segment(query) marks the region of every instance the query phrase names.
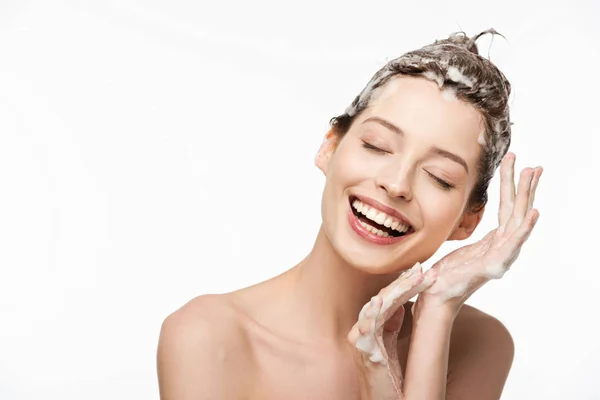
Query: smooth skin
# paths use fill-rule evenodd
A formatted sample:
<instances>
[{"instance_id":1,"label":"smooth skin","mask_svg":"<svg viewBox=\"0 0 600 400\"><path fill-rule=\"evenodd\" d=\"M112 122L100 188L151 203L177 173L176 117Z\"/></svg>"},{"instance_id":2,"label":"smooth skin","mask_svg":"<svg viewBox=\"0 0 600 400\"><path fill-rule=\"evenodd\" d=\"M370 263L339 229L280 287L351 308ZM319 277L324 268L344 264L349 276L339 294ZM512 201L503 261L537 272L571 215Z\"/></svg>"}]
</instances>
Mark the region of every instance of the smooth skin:
<instances>
[{"instance_id":1,"label":"smooth skin","mask_svg":"<svg viewBox=\"0 0 600 400\"><path fill-rule=\"evenodd\" d=\"M315 399L339 400L423 399L478 400L499 399L512 363L515 346L509 333L498 320L463 303L495 273L506 270L513 263L539 215L531 206L542 168L524 168L517 190L514 183L514 155L509 153L503 160L499 227L478 242L450 253L424 274L419 270L411 276L398 274L431 257L444 241L468 239L479 223L484 211L473 213L466 207L471 189L475 183L482 119L475 108L460 100L448 100L434 83L422 78L399 77L390 81L342 138L329 132L315 159L326 178L322 202L322 224L311 252L298 265L267 281L231 293L199 296L166 318L162 327L158 348L158 372L161 400L222 399ZM351 195L367 196L406 215L415 231L399 243L385 246L366 241L352 230L347 219ZM359 320L359 315L375 317L378 342L386 357L384 364L370 362L354 345L357 335L369 333L373 321ZM406 284L408 289L393 302L393 309L379 313L381 295L398 283ZM426 278L432 282L419 293L415 304L408 301ZM447 152L463 160L462 164L446 156ZM259 259L244 268L259 268Z\"/></svg>"},{"instance_id":2,"label":"smooth skin","mask_svg":"<svg viewBox=\"0 0 600 400\"><path fill-rule=\"evenodd\" d=\"M350 343L356 346L359 337L376 333L379 350L386 355L384 363L370 361L369 354L357 348L357 357L363 383L362 399L446 399L448 353L452 324L464 303L473 293L491 279L501 277L515 261L523 245L532 231L539 216L538 211L532 208L536 187L542 172L542 168L526 169L521 174L518 194L515 195L513 172L515 156L511 152L504 158L501 169L501 198L498 227L490 232L481 240L452 252L437 263L425 274L418 268L415 273L404 274L374 297L365 307L365 312L358 315L359 319L348 336ZM396 350L396 341L405 313L404 304L417 293L421 293L413 310L415 321L406 372L411 378L404 381L399 363L388 355ZM388 292L401 285L406 288L389 309L383 310L383 299ZM497 266L491 272L488 266ZM425 280L431 282L422 287ZM375 381L377 385L367 384Z\"/></svg>"}]
</instances>

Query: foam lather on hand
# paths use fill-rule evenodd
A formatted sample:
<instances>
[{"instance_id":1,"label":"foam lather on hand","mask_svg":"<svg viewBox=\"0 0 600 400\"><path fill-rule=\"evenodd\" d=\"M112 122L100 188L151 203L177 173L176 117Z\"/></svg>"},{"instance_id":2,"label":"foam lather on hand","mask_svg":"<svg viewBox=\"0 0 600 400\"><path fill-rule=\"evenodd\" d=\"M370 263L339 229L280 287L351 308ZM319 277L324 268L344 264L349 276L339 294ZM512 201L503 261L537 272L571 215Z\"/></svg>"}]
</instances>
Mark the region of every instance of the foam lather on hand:
<instances>
[{"instance_id":1,"label":"foam lather on hand","mask_svg":"<svg viewBox=\"0 0 600 400\"><path fill-rule=\"evenodd\" d=\"M485 276L491 279L498 279L502 278L508 269L503 263L497 262L495 263L491 263L487 265L486 264L485 272L484 276Z\"/></svg>"},{"instance_id":2,"label":"foam lather on hand","mask_svg":"<svg viewBox=\"0 0 600 400\"><path fill-rule=\"evenodd\" d=\"M404 272L399 279L402 281L392 287L382 295L382 302L381 307L373 307L373 299L363 307L359 315L359 321L366 319L371 319L371 324L370 329L364 334L361 333L356 341L355 346L368 357L371 362L375 363L386 364L386 358L383 353L383 344L382 337L383 327L386 321L382 319L388 317L388 311L399 301L405 302L409 300L405 297L409 291L416 291L412 279L416 274L422 274L422 267L420 263L416 263L412 268ZM416 290L417 293L430 286L432 282L433 278L426 275Z\"/></svg>"}]
</instances>

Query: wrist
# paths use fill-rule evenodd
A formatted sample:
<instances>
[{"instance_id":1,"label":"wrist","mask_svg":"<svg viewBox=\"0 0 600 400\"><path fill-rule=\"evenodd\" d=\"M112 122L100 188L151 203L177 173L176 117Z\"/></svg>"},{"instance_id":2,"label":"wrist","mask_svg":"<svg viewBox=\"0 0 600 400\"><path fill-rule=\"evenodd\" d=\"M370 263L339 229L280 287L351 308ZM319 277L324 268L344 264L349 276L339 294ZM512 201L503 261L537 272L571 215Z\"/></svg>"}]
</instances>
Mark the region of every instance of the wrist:
<instances>
[{"instance_id":1,"label":"wrist","mask_svg":"<svg viewBox=\"0 0 600 400\"><path fill-rule=\"evenodd\" d=\"M432 320L430 319L438 320L441 322L453 323L462 305L458 298L450 299L441 299L435 296L428 295L422 292L418 297L415 303L415 308L413 316L416 320L423 319Z\"/></svg>"}]
</instances>

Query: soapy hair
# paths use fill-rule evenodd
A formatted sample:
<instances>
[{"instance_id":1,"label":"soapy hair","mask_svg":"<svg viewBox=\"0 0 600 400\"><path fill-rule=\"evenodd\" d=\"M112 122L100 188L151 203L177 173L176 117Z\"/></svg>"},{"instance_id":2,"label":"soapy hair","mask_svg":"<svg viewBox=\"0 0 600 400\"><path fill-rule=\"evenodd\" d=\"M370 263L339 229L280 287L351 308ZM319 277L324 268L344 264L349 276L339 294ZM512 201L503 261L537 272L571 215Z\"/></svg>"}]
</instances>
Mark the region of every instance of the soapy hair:
<instances>
[{"instance_id":1,"label":"soapy hair","mask_svg":"<svg viewBox=\"0 0 600 400\"><path fill-rule=\"evenodd\" d=\"M436 82L440 89L452 91L458 98L471 104L480 112L484 122L484 131L479 139L481 154L477 167L478 178L468 201L467 209L473 212L481 210L487 204L487 189L497 167L508 150L511 139L511 126L508 102L511 91L511 85L502 72L489 60L480 56L475 41L484 34L500 34L491 28L469 39L464 32L453 33L447 39L437 40L432 44L410 52L390 61L375 74L342 115L332 118L330 122L334 133L341 137L347 132L358 115L367 108L380 89L395 76L404 75L422 77Z\"/></svg>"}]
</instances>

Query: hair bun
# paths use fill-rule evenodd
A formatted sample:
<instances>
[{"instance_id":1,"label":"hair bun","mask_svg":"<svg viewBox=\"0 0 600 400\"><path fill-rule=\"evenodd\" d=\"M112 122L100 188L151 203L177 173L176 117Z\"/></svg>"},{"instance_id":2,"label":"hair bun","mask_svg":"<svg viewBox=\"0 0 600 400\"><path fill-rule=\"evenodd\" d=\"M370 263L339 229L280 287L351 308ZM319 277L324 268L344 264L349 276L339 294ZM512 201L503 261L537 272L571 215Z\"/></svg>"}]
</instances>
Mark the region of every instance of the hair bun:
<instances>
[{"instance_id":1,"label":"hair bun","mask_svg":"<svg viewBox=\"0 0 600 400\"><path fill-rule=\"evenodd\" d=\"M463 33L455 33L450 35L448 39L449 42L457 46L462 47L471 52L475 54L479 54L478 48L475 42L475 40L470 38Z\"/></svg>"},{"instance_id":2,"label":"hair bun","mask_svg":"<svg viewBox=\"0 0 600 400\"><path fill-rule=\"evenodd\" d=\"M472 53L479 55L478 48L476 42L480 37L487 34L498 35L504 38L504 36L492 28L491 28L478 34L471 38L470 38L463 32L457 32L450 35L448 39L440 40L436 40L434 44L437 45L441 45L445 44L460 47Z\"/></svg>"}]
</instances>

